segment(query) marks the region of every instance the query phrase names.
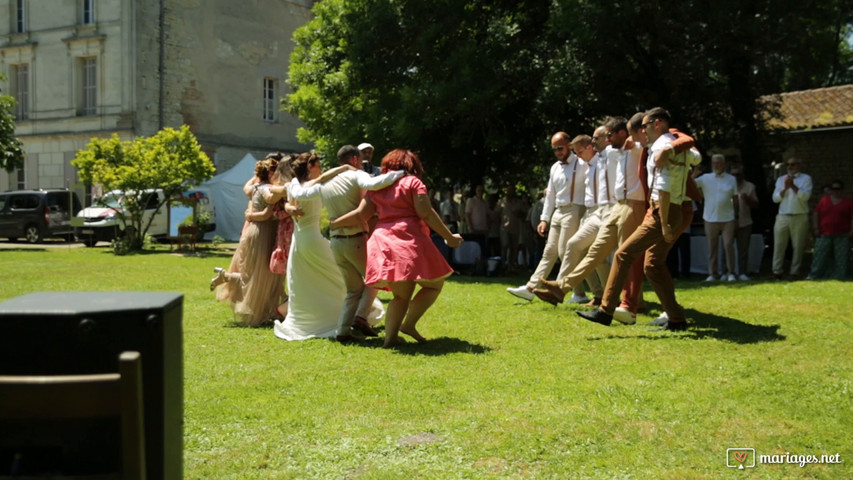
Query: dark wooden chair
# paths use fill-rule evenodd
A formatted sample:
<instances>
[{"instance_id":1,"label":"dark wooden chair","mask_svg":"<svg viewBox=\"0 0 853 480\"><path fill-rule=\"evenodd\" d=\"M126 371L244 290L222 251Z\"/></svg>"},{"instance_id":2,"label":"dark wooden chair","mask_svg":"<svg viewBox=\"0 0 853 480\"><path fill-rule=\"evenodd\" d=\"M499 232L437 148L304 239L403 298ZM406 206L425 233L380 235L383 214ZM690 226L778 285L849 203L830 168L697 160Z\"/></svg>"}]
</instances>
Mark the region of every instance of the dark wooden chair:
<instances>
[{"instance_id":1,"label":"dark wooden chair","mask_svg":"<svg viewBox=\"0 0 853 480\"><path fill-rule=\"evenodd\" d=\"M122 353L119 357L119 373L82 375L30 376L0 376L0 420L29 421L57 421L69 419L96 419L110 417L120 417L121 433L121 471L113 476L96 475L90 476L40 476L36 477L18 476L7 478L77 478L114 478L140 480L146 479L142 390L141 363L140 353L134 351ZM6 445L15 440L15 431L0 431L0 441Z\"/></svg>"},{"instance_id":2,"label":"dark wooden chair","mask_svg":"<svg viewBox=\"0 0 853 480\"><path fill-rule=\"evenodd\" d=\"M180 225L178 228L178 250L186 246L190 251L195 251L197 238L198 238L198 226L194 225Z\"/></svg>"}]
</instances>

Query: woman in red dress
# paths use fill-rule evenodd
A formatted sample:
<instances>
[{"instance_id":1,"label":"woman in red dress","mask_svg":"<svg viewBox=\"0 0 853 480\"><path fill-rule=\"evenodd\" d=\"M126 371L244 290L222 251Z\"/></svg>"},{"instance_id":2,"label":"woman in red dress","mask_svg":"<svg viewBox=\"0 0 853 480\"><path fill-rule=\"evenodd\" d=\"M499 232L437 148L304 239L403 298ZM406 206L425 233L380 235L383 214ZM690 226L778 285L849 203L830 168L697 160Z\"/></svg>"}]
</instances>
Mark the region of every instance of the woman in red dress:
<instances>
[{"instance_id":1,"label":"woman in red dress","mask_svg":"<svg viewBox=\"0 0 853 480\"><path fill-rule=\"evenodd\" d=\"M462 241L462 236L451 233L431 206L426 185L420 180L423 170L418 157L411 151L399 149L390 152L382 160L381 173L396 170L405 170L408 174L387 188L376 191L369 191L356 210L333 221L330 227L334 229L365 221L377 211L378 222L368 241L365 285L392 291L393 296L386 313L384 346L389 347L399 343L398 332L402 332L421 342L427 341L416 329L416 324L440 294L444 280L454 272L430 238L430 228L441 236L450 247L458 247ZM416 285L421 287L415 295Z\"/></svg>"}]
</instances>

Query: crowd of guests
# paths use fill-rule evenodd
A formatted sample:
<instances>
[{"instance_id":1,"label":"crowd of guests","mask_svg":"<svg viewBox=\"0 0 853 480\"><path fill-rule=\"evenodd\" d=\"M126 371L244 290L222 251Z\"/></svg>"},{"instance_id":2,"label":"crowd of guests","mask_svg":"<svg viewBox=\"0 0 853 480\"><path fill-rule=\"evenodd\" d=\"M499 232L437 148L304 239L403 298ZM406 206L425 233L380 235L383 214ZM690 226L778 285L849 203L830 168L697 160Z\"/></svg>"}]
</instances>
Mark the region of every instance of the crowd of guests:
<instances>
[{"instance_id":1,"label":"crowd of guests","mask_svg":"<svg viewBox=\"0 0 853 480\"><path fill-rule=\"evenodd\" d=\"M272 321L274 334L283 339L334 338L341 342L351 342L378 335L371 325L385 315L385 347L391 347L402 341L398 336L400 331L420 342L427 340L417 329L418 322L440 294L444 281L453 271L430 237L430 229L442 237L450 247L457 247L463 239L445 226L429 200L426 187L420 178L424 172L416 154L406 150L396 149L384 156L377 176L364 152L370 145L360 145L361 149L347 145L338 151L339 166L323 172L319 157L314 153L286 156L274 152L257 163L254 176L247 181L244 191L249 198L241 237L229 267L215 269L216 275L209 284L219 300L230 301L237 323L254 327ZM330 240L325 240L320 229L321 210L324 206L330 217ZM391 290L393 297L386 311L376 297L376 289Z\"/></svg>"},{"instance_id":2,"label":"crowd of guests","mask_svg":"<svg viewBox=\"0 0 853 480\"><path fill-rule=\"evenodd\" d=\"M589 135L570 136L563 132L554 133L551 142L556 161L551 168L536 234L547 238L541 260L525 285L507 288L508 293L531 302L535 297L555 305L564 301L571 291L568 301L598 308L591 311L578 311L578 316L608 326L614 319L628 325L636 322L636 314L644 309L641 291L644 277L651 283L665 311L650 323L664 330L682 330L687 327L683 308L677 303L672 277L686 258L689 266L690 253L679 249L686 236L694 215L700 208L708 249L708 281L749 281L749 244L752 231L752 210L759 206L755 185L745 180L742 165L728 165L723 154L711 156L711 171L703 174L699 166L702 160L692 138L670 127L670 114L660 107L626 118L609 117ZM793 249L789 278L799 278L808 229L811 177L801 172L801 161L794 157L787 161L788 172L777 179L772 198L780 206L774 230L773 275L781 279L789 238ZM845 278L849 257L853 202L841 196L842 182L833 182L811 216L816 243L811 278L823 278L831 272L835 278ZM547 280L558 259L561 265L555 281ZM725 262L720 261L718 245L722 244Z\"/></svg>"},{"instance_id":3,"label":"crowd of guests","mask_svg":"<svg viewBox=\"0 0 853 480\"><path fill-rule=\"evenodd\" d=\"M655 108L630 117L609 117L588 136L556 132L550 140L555 159L545 188L534 203L518 195L511 185L499 194L486 195L481 184L469 194L447 190L439 194L422 183L423 168L416 153L400 149L387 153L378 169L372 163L372 145L342 146L337 155L340 166L323 172L317 154L285 155L274 152L259 162L243 190L249 198L240 242L228 268L218 268L210 286L220 300L228 300L240 325L256 326L274 320L274 335L286 340L331 337L345 343L379 335L373 327L385 315L385 347L399 343L399 332L423 343L417 324L438 297L446 279L453 271L435 239L457 248L465 240L478 243L481 257L500 257L509 269L533 271L525 285L507 288L508 293L530 302L536 297L554 305L566 300L597 308L577 314L588 320L608 326L614 320L632 325L643 308L642 283L646 278L657 293L664 312L650 323L664 330L685 330L684 310L676 299L673 277L687 258L689 274L689 227L700 209L708 249L708 281L748 281L752 211L759 206L755 185L745 180L741 164L728 165L724 154L712 154L708 174L699 169L702 158L691 137L671 127L671 117L665 109ZM832 182L810 216L808 205L813 183L796 157L786 162L787 174L778 177L771 199L780 206L775 220L772 273L783 279L786 250L791 243L790 277L799 277L810 219L816 241L810 278L846 278L853 227L853 201L841 196L843 183ZM386 310L376 298L377 289L389 290L393 296ZM322 207L330 217L328 241L319 227ZM560 268L554 281L547 279L559 260Z\"/></svg>"}]
</instances>

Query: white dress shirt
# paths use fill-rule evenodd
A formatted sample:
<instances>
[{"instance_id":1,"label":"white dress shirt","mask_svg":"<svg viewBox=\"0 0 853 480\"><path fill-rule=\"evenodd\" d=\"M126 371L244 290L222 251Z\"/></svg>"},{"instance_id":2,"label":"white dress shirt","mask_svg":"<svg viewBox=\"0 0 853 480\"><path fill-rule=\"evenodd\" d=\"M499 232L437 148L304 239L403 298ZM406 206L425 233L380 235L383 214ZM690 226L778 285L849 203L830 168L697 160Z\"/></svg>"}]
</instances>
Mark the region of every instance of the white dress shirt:
<instances>
[{"instance_id":1,"label":"white dress shirt","mask_svg":"<svg viewBox=\"0 0 853 480\"><path fill-rule=\"evenodd\" d=\"M695 180L698 188L702 191L704 199L704 206L703 219L708 222L728 222L735 220L735 214L733 201L733 197L737 195L737 182L734 176L724 172L717 174L712 172L702 175Z\"/></svg>"},{"instance_id":2,"label":"white dress shirt","mask_svg":"<svg viewBox=\"0 0 853 480\"><path fill-rule=\"evenodd\" d=\"M783 198L781 193L784 188L784 182L788 175L781 176L776 180L775 187L772 197L773 202L780 204L778 214L803 214L808 213L808 202L813 188L811 176L803 173L796 173L793 182L798 190L795 194L793 189L786 190Z\"/></svg>"},{"instance_id":3,"label":"white dress shirt","mask_svg":"<svg viewBox=\"0 0 853 480\"><path fill-rule=\"evenodd\" d=\"M639 142L635 142L632 150L628 151L622 150L617 150L621 153L617 161L616 180L614 186L614 193L617 200L628 200L645 201L644 195L645 195L639 175L639 166L642 156L643 147Z\"/></svg>"},{"instance_id":4,"label":"white dress shirt","mask_svg":"<svg viewBox=\"0 0 853 480\"><path fill-rule=\"evenodd\" d=\"M598 188L599 184L598 179L598 174L602 163L600 154L596 153L590 160L588 163L587 173L585 177L584 202L582 203L588 208L598 206Z\"/></svg>"},{"instance_id":5,"label":"white dress shirt","mask_svg":"<svg viewBox=\"0 0 853 480\"><path fill-rule=\"evenodd\" d=\"M619 165L621 158L628 153L608 145L599 158L600 167L598 173L598 185L599 189L598 196L598 206L611 204L615 204L617 200L615 185Z\"/></svg>"},{"instance_id":6,"label":"white dress shirt","mask_svg":"<svg viewBox=\"0 0 853 480\"><path fill-rule=\"evenodd\" d=\"M585 181L588 165L572 153L566 163L555 162L551 167L542 214L539 220L549 222L555 208L574 204L584 206Z\"/></svg>"}]
</instances>

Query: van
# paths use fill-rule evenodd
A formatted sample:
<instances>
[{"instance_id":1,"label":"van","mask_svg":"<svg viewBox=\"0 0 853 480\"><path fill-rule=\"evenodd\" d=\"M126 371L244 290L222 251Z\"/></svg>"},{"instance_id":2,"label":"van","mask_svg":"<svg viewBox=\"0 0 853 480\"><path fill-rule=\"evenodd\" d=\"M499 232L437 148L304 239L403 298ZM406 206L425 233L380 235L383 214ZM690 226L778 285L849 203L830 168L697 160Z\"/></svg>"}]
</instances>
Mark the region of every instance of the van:
<instances>
[{"instance_id":1,"label":"van","mask_svg":"<svg viewBox=\"0 0 853 480\"><path fill-rule=\"evenodd\" d=\"M0 193L0 238L7 238L11 240L24 239L30 243L39 243L45 238L61 237L68 241L74 241L74 229L71 224L71 218L82 209L81 204L76 194L66 189L39 189L11 191Z\"/></svg>"}]
</instances>

